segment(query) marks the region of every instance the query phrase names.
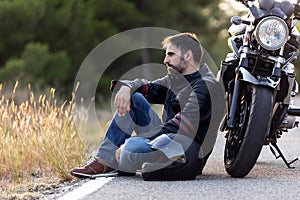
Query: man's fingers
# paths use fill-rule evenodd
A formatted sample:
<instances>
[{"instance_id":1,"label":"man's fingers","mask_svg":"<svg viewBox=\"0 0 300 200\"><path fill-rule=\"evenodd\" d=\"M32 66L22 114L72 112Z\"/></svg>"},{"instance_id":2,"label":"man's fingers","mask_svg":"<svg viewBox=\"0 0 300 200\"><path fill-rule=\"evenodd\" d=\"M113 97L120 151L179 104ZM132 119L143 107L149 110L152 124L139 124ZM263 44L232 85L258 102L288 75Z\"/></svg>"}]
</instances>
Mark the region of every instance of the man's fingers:
<instances>
[{"instance_id":1,"label":"man's fingers","mask_svg":"<svg viewBox=\"0 0 300 200\"><path fill-rule=\"evenodd\" d=\"M119 162L120 154L120 149L117 149L115 153L115 158L117 161L118 162Z\"/></svg>"},{"instance_id":2,"label":"man's fingers","mask_svg":"<svg viewBox=\"0 0 300 200\"><path fill-rule=\"evenodd\" d=\"M116 98L114 104L114 106L119 116L125 116L126 112L126 111L130 111L130 100L126 101L127 100L121 100L118 98Z\"/></svg>"},{"instance_id":3,"label":"man's fingers","mask_svg":"<svg viewBox=\"0 0 300 200\"><path fill-rule=\"evenodd\" d=\"M120 102L119 98L117 96L115 97L114 106L116 109L119 108Z\"/></svg>"},{"instance_id":4,"label":"man's fingers","mask_svg":"<svg viewBox=\"0 0 300 200\"><path fill-rule=\"evenodd\" d=\"M120 109L117 109L117 112L119 116L125 116L126 114L126 109L122 108L118 108Z\"/></svg>"},{"instance_id":5,"label":"man's fingers","mask_svg":"<svg viewBox=\"0 0 300 200\"><path fill-rule=\"evenodd\" d=\"M127 110L129 113L130 109L130 101L127 105Z\"/></svg>"},{"instance_id":6,"label":"man's fingers","mask_svg":"<svg viewBox=\"0 0 300 200\"><path fill-rule=\"evenodd\" d=\"M118 163L120 159L120 155L122 150L124 146L124 144L123 144L116 150L115 154L115 158L117 161Z\"/></svg>"},{"instance_id":7,"label":"man's fingers","mask_svg":"<svg viewBox=\"0 0 300 200\"><path fill-rule=\"evenodd\" d=\"M114 106L119 116L125 116L126 112L130 110L130 88L129 88L126 86L122 86L119 91L116 95L114 103Z\"/></svg>"}]
</instances>

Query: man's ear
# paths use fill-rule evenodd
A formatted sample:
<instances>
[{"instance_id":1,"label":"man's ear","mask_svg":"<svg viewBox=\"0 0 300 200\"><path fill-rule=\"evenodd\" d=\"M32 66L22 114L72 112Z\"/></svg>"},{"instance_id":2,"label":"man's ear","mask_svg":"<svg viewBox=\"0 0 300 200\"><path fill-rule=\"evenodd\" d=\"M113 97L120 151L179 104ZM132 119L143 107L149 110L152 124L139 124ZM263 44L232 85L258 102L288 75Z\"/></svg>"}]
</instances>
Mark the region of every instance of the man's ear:
<instances>
[{"instance_id":1,"label":"man's ear","mask_svg":"<svg viewBox=\"0 0 300 200\"><path fill-rule=\"evenodd\" d=\"M191 50L188 50L184 55L184 60L186 61L190 61L192 59L193 55Z\"/></svg>"}]
</instances>

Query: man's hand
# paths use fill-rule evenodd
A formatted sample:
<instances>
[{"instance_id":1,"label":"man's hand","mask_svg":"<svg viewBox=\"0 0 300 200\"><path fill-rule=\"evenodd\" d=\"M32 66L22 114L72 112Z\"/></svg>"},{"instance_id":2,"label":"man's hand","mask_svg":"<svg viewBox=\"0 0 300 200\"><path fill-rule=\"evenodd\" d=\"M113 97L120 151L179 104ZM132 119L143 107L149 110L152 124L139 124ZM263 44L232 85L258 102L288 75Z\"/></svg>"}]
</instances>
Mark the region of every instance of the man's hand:
<instances>
[{"instance_id":1,"label":"man's hand","mask_svg":"<svg viewBox=\"0 0 300 200\"><path fill-rule=\"evenodd\" d=\"M114 106L119 116L125 116L126 112L126 111L130 111L130 88L127 86L122 86L118 92L117 93L115 97Z\"/></svg>"},{"instance_id":2,"label":"man's hand","mask_svg":"<svg viewBox=\"0 0 300 200\"><path fill-rule=\"evenodd\" d=\"M115 154L115 158L119 164L120 157L120 154L123 149L124 145L123 143L116 151Z\"/></svg>"}]
</instances>

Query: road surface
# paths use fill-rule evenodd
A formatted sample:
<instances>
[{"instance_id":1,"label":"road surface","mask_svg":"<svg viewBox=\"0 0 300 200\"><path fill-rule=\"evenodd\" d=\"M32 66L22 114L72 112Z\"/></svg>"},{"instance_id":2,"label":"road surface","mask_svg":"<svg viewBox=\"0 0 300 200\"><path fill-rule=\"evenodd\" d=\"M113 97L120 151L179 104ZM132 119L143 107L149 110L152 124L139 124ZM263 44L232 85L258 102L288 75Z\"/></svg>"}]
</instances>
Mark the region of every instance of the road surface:
<instances>
[{"instance_id":1,"label":"road surface","mask_svg":"<svg viewBox=\"0 0 300 200\"><path fill-rule=\"evenodd\" d=\"M154 181L148 182L143 180L140 174L133 177L116 177L111 180L107 180L105 184L91 193L86 195L80 199L92 200L90 199L113 200L127 199L134 200L170 199L174 200L178 199L182 200L203 199L207 200L214 199L220 199L224 200L231 199L251 200L256 199L300 199L300 161L296 161L293 165L296 169L288 169L281 159L275 159L268 146L264 146L259 158L255 166L247 177L241 179L237 178L231 178L225 171L223 163L224 133L219 133L214 150L202 174L192 181L168 181L170 182ZM278 143L279 146L285 155L288 161L300 156L300 128L295 128L282 136ZM89 181L89 184L96 185L98 179Z\"/></svg>"}]
</instances>

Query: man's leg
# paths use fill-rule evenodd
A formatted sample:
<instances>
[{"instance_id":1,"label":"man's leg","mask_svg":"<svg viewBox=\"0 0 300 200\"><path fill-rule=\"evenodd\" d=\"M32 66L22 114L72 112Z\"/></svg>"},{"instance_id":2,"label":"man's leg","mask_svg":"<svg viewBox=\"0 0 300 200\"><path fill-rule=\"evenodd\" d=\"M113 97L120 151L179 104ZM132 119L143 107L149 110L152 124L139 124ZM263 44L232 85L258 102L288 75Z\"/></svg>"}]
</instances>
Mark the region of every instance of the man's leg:
<instances>
[{"instance_id":1,"label":"man's leg","mask_svg":"<svg viewBox=\"0 0 300 200\"><path fill-rule=\"evenodd\" d=\"M161 163L145 162L142 167L142 175L144 180L190 180L195 179L196 176L200 174L200 170L202 172L205 162L202 158L199 157L199 153L202 151L200 145L187 136L179 134L168 134L168 136L177 142L182 144L183 148L185 151L185 158L186 158L184 162L176 162L169 160L165 163Z\"/></svg>"},{"instance_id":2,"label":"man's leg","mask_svg":"<svg viewBox=\"0 0 300 200\"><path fill-rule=\"evenodd\" d=\"M148 145L149 139L141 137L133 137L126 140L123 148L120 155L119 165L119 169L124 172L131 173L135 173L136 171L137 170L142 168L143 163L148 162L156 162L160 157L160 155L158 151L152 151L151 146L149 143Z\"/></svg>"},{"instance_id":3,"label":"man's leg","mask_svg":"<svg viewBox=\"0 0 300 200\"><path fill-rule=\"evenodd\" d=\"M116 169L118 165L115 159L115 153L118 148L124 143L126 139L130 137L133 131L135 131L137 135L144 133L158 126L162 123L159 117L155 111L154 111L149 103L142 94L138 93L134 93L131 98L131 108L129 112L127 112L125 116L118 116L116 113L106 133L104 140L100 146L98 152L97 157L100 157L110 163L110 166Z\"/></svg>"},{"instance_id":4,"label":"man's leg","mask_svg":"<svg viewBox=\"0 0 300 200\"><path fill-rule=\"evenodd\" d=\"M131 98L131 108L129 112L127 112L125 116L118 116L116 113L106 133L106 135L102 143L99 148L98 153L96 157L97 159L93 161L94 167L99 163L106 167L108 166L112 168L117 169L118 165L115 159L115 153L118 148L124 143L127 138L129 138L134 130L137 134L146 132L160 125L161 121L156 113L146 99L139 93L134 93ZM89 164L82 168L74 168L71 172L74 176L78 169L82 175L82 170L89 168ZM107 171L105 167L101 173L103 173ZM99 170L91 170L96 172L97 174ZM100 166L98 167L102 169L104 167Z\"/></svg>"}]
</instances>

